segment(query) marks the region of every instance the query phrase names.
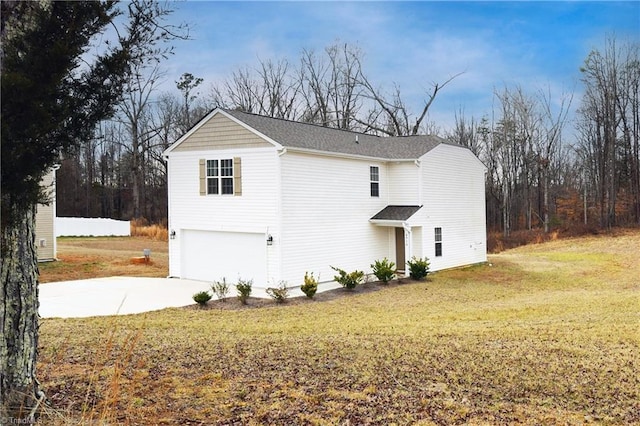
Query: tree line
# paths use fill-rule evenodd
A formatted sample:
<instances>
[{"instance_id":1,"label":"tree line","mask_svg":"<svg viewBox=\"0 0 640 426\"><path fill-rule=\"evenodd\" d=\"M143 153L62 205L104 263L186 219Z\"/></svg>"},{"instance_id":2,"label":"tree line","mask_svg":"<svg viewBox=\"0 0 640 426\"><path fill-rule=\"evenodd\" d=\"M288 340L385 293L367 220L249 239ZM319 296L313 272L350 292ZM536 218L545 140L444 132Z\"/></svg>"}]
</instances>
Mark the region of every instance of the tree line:
<instances>
[{"instance_id":1,"label":"tree line","mask_svg":"<svg viewBox=\"0 0 640 426\"><path fill-rule=\"evenodd\" d=\"M551 228L585 226L608 227L640 223L639 85L640 77L639 44L634 41L619 42L610 36L602 48L592 50L580 68L582 95L577 100L572 89L557 94L548 87L507 86L494 89L492 110L482 117L466 117L463 111L455 113L453 129L443 129L429 119L429 110L439 93L461 74L454 74L445 81L432 84L416 112L409 107L398 85L378 85L367 76L363 67L364 52L346 44L334 44L319 52L305 49L295 64L285 59L259 61L255 67L240 68L205 90L202 79L186 73L176 82L174 91L158 93L164 76L159 66L141 65L127 83L126 95L114 118L101 123L95 137L73 154L66 156L58 173L58 213L67 216L100 216L124 219L143 217L159 223L166 219L166 166L160 154L209 111L217 106L335 128L389 136L436 134L470 148L487 166L486 191L488 228L508 234L515 230L540 228L548 232Z\"/></svg>"},{"instance_id":2,"label":"tree line","mask_svg":"<svg viewBox=\"0 0 640 426\"><path fill-rule=\"evenodd\" d=\"M227 79L212 86L203 94L202 79L188 73L182 75L172 92L160 92L159 87L166 77L159 66L140 65L129 77L124 97L114 117L101 123L94 138L64 157L57 173L57 211L60 216L97 216L126 219L143 217L154 222L166 221L166 166L161 157L162 152L214 107L224 107L279 118L313 123L334 128L386 135L411 135L429 133L436 125L426 122L428 111L440 90L453 80L455 76L432 86L419 113L414 115L407 106L398 87L388 92L374 85L363 72L361 51L346 44L335 44L319 52L303 50L298 67L285 60L260 62L256 68L242 68L232 73Z\"/></svg>"}]
</instances>

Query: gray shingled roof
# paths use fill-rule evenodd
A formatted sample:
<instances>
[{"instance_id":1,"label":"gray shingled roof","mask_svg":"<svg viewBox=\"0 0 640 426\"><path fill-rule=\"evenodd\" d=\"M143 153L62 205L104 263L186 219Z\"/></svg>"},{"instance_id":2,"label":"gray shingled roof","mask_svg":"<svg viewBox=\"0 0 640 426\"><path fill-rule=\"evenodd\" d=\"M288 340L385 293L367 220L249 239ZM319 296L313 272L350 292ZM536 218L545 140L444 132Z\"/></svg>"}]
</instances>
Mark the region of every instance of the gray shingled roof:
<instances>
[{"instance_id":1,"label":"gray shingled roof","mask_svg":"<svg viewBox=\"0 0 640 426\"><path fill-rule=\"evenodd\" d=\"M417 159L441 143L447 143L444 139L434 136L382 137L324 127L318 125L273 118L234 110L225 110L225 112L266 136L286 147L362 156L393 160L404 159Z\"/></svg>"},{"instance_id":2,"label":"gray shingled roof","mask_svg":"<svg viewBox=\"0 0 640 426\"><path fill-rule=\"evenodd\" d=\"M407 220L421 208L421 206L389 205L372 217L370 220L384 220L403 221Z\"/></svg>"}]
</instances>

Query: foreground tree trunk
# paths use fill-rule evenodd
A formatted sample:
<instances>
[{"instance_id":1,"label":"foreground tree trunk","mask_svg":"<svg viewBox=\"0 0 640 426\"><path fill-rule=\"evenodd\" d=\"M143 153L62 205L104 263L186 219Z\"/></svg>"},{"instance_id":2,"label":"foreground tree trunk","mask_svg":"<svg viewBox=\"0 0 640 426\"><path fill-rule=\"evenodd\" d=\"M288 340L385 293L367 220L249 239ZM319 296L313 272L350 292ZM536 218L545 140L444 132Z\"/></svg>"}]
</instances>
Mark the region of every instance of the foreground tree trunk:
<instances>
[{"instance_id":1,"label":"foreground tree trunk","mask_svg":"<svg viewBox=\"0 0 640 426\"><path fill-rule=\"evenodd\" d=\"M38 339L38 275L37 256L35 246L35 205L21 215L15 212L13 226L2 225L1 259L0 316L0 416L3 424L10 424L20 419L29 419L32 415L37 401L42 396L35 375Z\"/></svg>"}]
</instances>

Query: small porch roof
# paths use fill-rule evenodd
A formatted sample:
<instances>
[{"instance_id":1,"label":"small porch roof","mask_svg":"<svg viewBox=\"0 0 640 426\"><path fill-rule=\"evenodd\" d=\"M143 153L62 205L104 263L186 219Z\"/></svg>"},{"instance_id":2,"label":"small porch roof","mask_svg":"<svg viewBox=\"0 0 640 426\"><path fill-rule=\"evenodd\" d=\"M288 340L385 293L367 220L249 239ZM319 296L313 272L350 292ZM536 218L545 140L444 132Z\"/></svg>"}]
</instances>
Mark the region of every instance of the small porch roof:
<instances>
[{"instance_id":1,"label":"small porch roof","mask_svg":"<svg viewBox=\"0 0 640 426\"><path fill-rule=\"evenodd\" d=\"M401 226L423 206L411 205L389 205L370 218L370 222L378 225L387 226Z\"/></svg>"}]
</instances>

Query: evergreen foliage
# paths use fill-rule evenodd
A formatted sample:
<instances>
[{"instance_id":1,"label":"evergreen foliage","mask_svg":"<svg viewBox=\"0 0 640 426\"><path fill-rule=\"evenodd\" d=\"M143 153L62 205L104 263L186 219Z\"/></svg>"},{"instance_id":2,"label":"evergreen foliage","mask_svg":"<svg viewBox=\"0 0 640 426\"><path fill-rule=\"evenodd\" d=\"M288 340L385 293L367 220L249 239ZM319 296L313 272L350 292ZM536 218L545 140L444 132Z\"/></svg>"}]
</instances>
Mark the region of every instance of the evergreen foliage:
<instances>
[{"instance_id":1,"label":"evergreen foliage","mask_svg":"<svg viewBox=\"0 0 640 426\"><path fill-rule=\"evenodd\" d=\"M381 281L386 284L395 277L395 263L390 261L386 257L382 260L377 260L371 265L373 272L377 279Z\"/></svg>"}]
</instances>

